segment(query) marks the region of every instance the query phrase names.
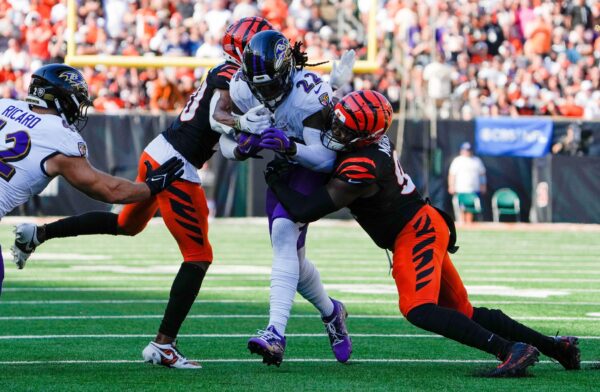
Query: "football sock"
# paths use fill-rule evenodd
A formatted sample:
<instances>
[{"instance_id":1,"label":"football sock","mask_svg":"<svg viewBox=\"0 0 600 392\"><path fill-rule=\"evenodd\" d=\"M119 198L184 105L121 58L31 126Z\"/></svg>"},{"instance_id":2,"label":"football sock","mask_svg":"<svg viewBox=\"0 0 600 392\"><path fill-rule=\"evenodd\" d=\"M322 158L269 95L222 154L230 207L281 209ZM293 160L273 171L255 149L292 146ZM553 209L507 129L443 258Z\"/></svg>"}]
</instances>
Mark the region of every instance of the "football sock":
<instances>
[{"instance_id":1,"label":"football sock","mask_svg":"<svg viewBox=\"0 0 600 392\"><path fill-rule=\"evenodd\" d=\"M80 235L105 234L117 235L118 219L118 215L113 213L96 211L87 213L80 215L68 217L42 226L38 226L37 234L37 238L40 243L53 238L71 237Z\"/></svg>"},{"instance_id":2,"label":"football sock","mask_svg":"<svg viewBox=\"0 0 600 392\"><path fill-rule=\"evenodd\" d=\"M270 312L269 325L273 325L280 335L284 336L293 303L294 297L298 286L299 274L299 263L297 251L297 243L300 233L298 225L286 218L278 218L273 221L271 238L273 250L273 256L270 291Z\"/></svg>"},{"instance_id":3,"label":"football sock","mask_svg":"<svg viewBox=\"0 0 600 392\"><path fill-rule=\"evenodd\" d=\"M413 308L406 316L407 320L417 327L430 331L454 340L461 343L484 351L503 359L509 351L513 343L496 334L491 332L458 311L433 304L425 304Z\"/></svg>"},{"instance_id":4,"label":"football sock","mask_svg":"<svg viewBox=\"0 0 600 392\"><path fill-rule=\"evenodd\" d=\"M199 292L203 280L207 270L210 266L210 262L183 262L171 288L169 299L159 330L160 333L172 338L176 337L182 324L193 304Z\"/></svg>"},{"instance_id":5,"label":"football sock","mask_svg":"<svg viewBox=\"0 0 600 392\"><path fill-rule=\"evenodd\" d=\"M522 342L533 345L537 348L544 354L551 357L555 351L555 343L553 338L542 334L512 319L500 310L480 307L474 307L472 319L473 321L508 340Z\"/></svg>"},{"instance_id":6,"label":"football sock","mask_svg":"<svg viewBox=\"0 0 600 392\"><path fill-rule=\"evenodd\" d=\"M318 271L312 262L304 257L304 252L298 251L300 259L300 275L297 290L303 297L317 308L323 317L330 316L334 310L334 306L323 285Z\"/></svg>"}]
</instances>

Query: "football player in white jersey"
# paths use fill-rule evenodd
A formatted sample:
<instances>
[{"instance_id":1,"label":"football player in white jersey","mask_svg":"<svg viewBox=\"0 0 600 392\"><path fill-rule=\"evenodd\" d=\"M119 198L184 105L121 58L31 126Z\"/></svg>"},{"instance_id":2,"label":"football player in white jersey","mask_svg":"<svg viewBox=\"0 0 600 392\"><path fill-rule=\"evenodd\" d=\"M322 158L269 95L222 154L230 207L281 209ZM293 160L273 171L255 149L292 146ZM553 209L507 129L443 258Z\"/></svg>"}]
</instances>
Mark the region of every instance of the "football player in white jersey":
<instances>
[{"instance_id":1,"label":"football player in white jersey","mask_svg":"<svg viewBox=\"0 0 600 392\"><path fill-rule=\"evenodd\" d=\"M138 203L126 205L119 214L94 211L66 218L41 226L26 223L16 226L14 249L16 263L22 268L30 254L42 243L51 239L81 235L104 234L134 236L141 232L158 210L171 234L178 244L183 260L172 284L167 304L155 338L143 349L142 356L145 362L177 369L202 369L201 364L186 358L176 345L177 336L200 290L206 274L213 261L213 253L208 234L209 210L197 171L213 156L219 138L229 137L231 126L235 125L239 131L261 130L269 126L269 116L259 116L250 111L242 116L232 117L229 93L229 81L241 65L241 56L245 46L257 32L272 29L271 23L260 17L241 18L229 26L221 39L226 61L210 69L196 92L190 96L187 104L176 119L145 148L139 160L138 180L142 182L146 169L144 161L163 162L172 157L181 157L184 163L184 172L181 178L161 194ZM218 129L211 129L213 116L219 123Z\"/></svg>"},{"instance_id":2,"label":"football player in white jersey","mask_svg":"<svg viewBox=\"0 0 600 392\"><path fill-rule=\"evenodd\" d=\"M292 47L287 38L277 31L265 31L255 35L243 51L242 70L235 75L230 85L230 95L236 110L243 114L262 104L271 114L273 124L259 135L244 135L238 139L238 146L232 150L221 144L222 151L226 157L238 159L253 155L260 149L269 149L295 163L289 177L289 185L296 190L308 194L325 183L336 159L336 154L322 145L320 138L321 131L328 121L330 100L332 95L331 86L314 73L302 69L308 59L298 43ZM267 208L273 253L270 300L270 318L267 328L248 342L249 350L262 356L265 363L280 366L285 349L285 331L296 290L320 311L330 339L332 349L337 360L345 363L353 350L345 323L347 313L343 304L329 297L322 284L319 273L315 267L305 256L305 243L307 224L294 222L270 190L267 195Z\"/></svg>"},{"instance_id":3,"label":"football player in white jersey","mask_svg":"<svg viewBox=\"0 0 600 392\"><path fill-rule=\"evenodd\" d=\"M91 103L89 98L87 85L81 73L72 67L61 64L51 64L42 67L33 73L26 100L0 99L0 194L0 218L28 200L32 196L42 191L54 177L61 175L72 185L94 199L109 203L131 203L144 200L161 191L182 175L183 162L178 159L173 159L154 169L149 169L144 182L135 183L125 179L111 176L94 168L87 159L87 145L79 133L87 121L87 109ZM0 291L4 273L4 268L0 252Z\"/></svg>"}]
</instances>

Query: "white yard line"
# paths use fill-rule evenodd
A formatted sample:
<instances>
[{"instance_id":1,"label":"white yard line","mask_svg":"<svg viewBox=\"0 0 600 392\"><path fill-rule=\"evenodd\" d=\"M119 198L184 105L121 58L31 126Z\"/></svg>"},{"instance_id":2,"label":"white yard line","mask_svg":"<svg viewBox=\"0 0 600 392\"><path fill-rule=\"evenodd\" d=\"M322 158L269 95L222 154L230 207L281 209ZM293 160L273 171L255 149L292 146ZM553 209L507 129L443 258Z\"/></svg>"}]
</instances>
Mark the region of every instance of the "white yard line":
<instances>
[{"instance_id":1,"label":"white yard line","mask_svg":"<svg viewBox=\"0 0 600 392\"><path fill-rule=\"evenodd\" d=\"M0 340L24 340L47 339L125 339L148 338L152 338L156 336L155 334L65 334L61 335L0 335ZM422 334L369 334L351 333L352 338L391 338L414 339L433 339L444 338L440 335ZM180 334L177 338L201 338L205 339L214 338L249 338L250 334ZM298 334L286 334L286 337L292 338L299 337L319 338L326 337L326 334L296 333ZM600 336L578 336L579 339L590 340L600 340Z\"/></svg>"},{"instance_id":2,"label":"white yard line","mask_svg":"<svg viewBox=\"0 0 600 392\"><path fill-rule=\"evenodd\" d=\"M434 363L457 364L497 364L498 360L470 359L408 359L396 358L392 359L374 358L360 358L356 359L351 359L348 363ZM44 360L0 361L0 365L48 365L71 364L143 364L141 360L118 360L112 359L110 360ZM257 358L220 358L218 359L192 359L201 363L261 363ZM314 363L329 362L333 363L338 362L332 358L286 358L285 363ZM555 361L543 360L538 364L551 364L556 365ZM581 361L582 364L593 364L598 363L597 361Z\"/></svg>"},{"instance_id":3,"label":"white yard line","mask_svg":"<svg viewBox=\"0 0 600 392\"><path fill-rule=\"evenodd\" d=\"M92 304L104 304L113 305L126 304L163 304L169 302L165 299L149 299L145 300L131 299L124 299L122 300L0 300L0 306L5 305L72 305L81 304L85 305ZM474 300L470 302L475 305L537 305L560 306L596 306L600 307L600 302L537 301ZM234 304L257 303L262 303L266 304L269 300L235 299L228 299L202 300L195 300L195 304ZM360 304L364 305L375 304L385 304L398 305L398 300L357 300L349 299L342 301L346 304ZM308 300L298 299L295 301L300 304L308 304Z\"/></svg>"},{"instance_id":4,"label":"white yard line","mask_svg":"<svg viewBox=\"0 0 600 392\"><path fill-rule=\"evenodd\" d=\"M174 277L170 275L155 276L121 275L106 275L96 276L92 275L80 276L23 276L15 277L7 276L4 281L9 282L166 282L171 283ZM465 273L462 277L463 281L470 284L486 282L499 283L560 283L564 284L571 283L600 283L600 278L582 278L552 277L520 277L508 276L504 277L494 276L470 276ZM388 276L337 277L332 277L322 276L323 282L348 282L375 283L385 283L394 284L393 278ZM240 278L238 274L231 278L224 278L221 276L214 279L208 279L209 282L227 281L230 282L263 282L266 284L269 280L268 274L261 277L250 277ZM249 287L241 286L209 287L213 290L227 290L231 287L237 287L237 290L247 290ZM560 288L565 290L570 289L564 285ZM250 288L258 287L263 288L263 286L250 286Z\"/></svg>"},{"instance_id":5,"label":"white yard line","mask_svg":"<svg viewBox=\"0 0 600 392\"><path fill-rule=\"evenodd\" d=\"M148 291L169 291L171 286L148 286L144 287L3 287L2 292L97 292L125 292ZM216 286L214 287L203 287L201 291L244 291L257 290L261 291L268 290L270 287L256 286ZM534 288L538 290L557 290L573 292L590 293L599 293L600 289L576 288L567 288L562 287L558 288ZM394 284L390 284L390 288L394 288ZM398 293L389 293L393 295Z\"/></svg>"},{"instance_id":6,"label":"white yard line","mask_svg":"<svg viewBox=\"0 0 600 392\"><path fill-rule=\"evenodd\" d=\"M0 321L47 320L82 320L137 319L152 319L163 318L162 314L154 315L66 315L44 316L4 316L0 317ZM561 316L513 316L513 319L529 321L589 321L600 322L600 313L588 313L593 317ZM189 319L257 319L268 318L268 314L193 314L186 317ZM405 319L400 315L375 315L353 314L349 317L353 319ZM291 315L292 318L319 318L319 315L307 314Z\"/></svg>"},{"instance_id":7,"label":"white yard line","mask_svg":"<svg viewBox=\"0 0 600 392\"><path fill-rule=\"evenodd\" d=\"M533 274L537 277L528 277L516 270L508 270L506 271L490 271L490 275L480 276L461 272L462 280L472 282L530 282L534 283L545 282L588 283L600 282L600 278L568 278L564 277L578 274L596 276L600 275L600 271L573 270L570 274L564 273L541 272L527 271L527 274ZM135 274L135 275L120 273L112 275L101 275L73 276L65 276L68 272L60 273L53 270L39 271L35 274L44 274L44 276L21 275L17 276L8 276L6 281L13 282L119 282L123 281L130 282L172 282L174 274L155 275L151 274L143 275ZM389 276L357 276L335 277L324 275L321 279L326 282L372 282L393 284L393 279ZM242 277L238 274L229 275L223 274L218 276L210 276L210 282L269 282L269 277L266 273L259 276L246 276ZM517 278L513 277L517 273L522 277ZM501 274L512 276L501 277ZM538 277L543 275L547 277Z\"/></svg>"}]
</instances>

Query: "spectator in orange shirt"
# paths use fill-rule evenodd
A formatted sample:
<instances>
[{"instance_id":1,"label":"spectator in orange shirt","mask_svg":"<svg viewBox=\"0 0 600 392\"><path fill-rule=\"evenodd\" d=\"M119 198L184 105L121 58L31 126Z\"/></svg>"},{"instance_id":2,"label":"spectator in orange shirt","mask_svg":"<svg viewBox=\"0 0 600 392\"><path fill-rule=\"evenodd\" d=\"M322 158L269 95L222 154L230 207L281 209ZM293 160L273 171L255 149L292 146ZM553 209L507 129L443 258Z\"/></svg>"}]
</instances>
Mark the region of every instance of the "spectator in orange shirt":
<instances>
[{"instance_id":1,"label":"spectator in orange shirt","mask_svg":"<svg viewBox=\"0 0 600 392\"><path fill-rule=\"evenodd\" d=\"M527 36L527 40L525 44L525 54L529 56L533 54L541 55L545 55L549 53L551 48L552 32L552 26L545 20L541 9L535 9L535 21L533 22L529 31L526 35Z\"/></svg>"},{"instance_id":2,"label":"spectator in orange shirt","mask_svg":"<svg viewBox=\"0 0 600 392\"><path fill-rule=\"evenodd\" d=\"M50 59L49 45L53 35L52 28L47 19L42 20L42 19L38 13L30 13L31 16L28 22L26 18L26 25L29 21L29 26L27 30L26 39L29 53L32 59L38 59L36 60L46 61Z\"/></svg>"},{"instance_id":3,"label":"spectator in orange shirt","mask_svg":"<svg viewBox=\"0 0 600 392\"><path fill-rule=\"evenodd\" d=\"M157 79L153 82L150 103L151 110L156 111L172 111L181 108L184 101L184 99L174 83L169 80L164 70L159 69L157 73Z\"/></svg>"},{"instance_id":4,"label":"spectator in orange shirt","mask_svg":"<svg viewBox=\"0 0 600 392\"><path fill-rule=\"evenodd\" d=\"M263 17L267 19L277 30L282 30L284 26L284 23L287 18L288 14L288 7L287 3L283 0L265 0L262 5L261 11Z\"/></svg>"},{"instance_id":5,"label":"spectator in orange shirt","mask_svg":"<svg viewBox=\"0 0 600 392\"><path fill-rule=\"evenodd\" d=\"M567 117L582 117L584 113L584 108L576 104L573 94L566 95L565 103L559 106L559 110L561 115Z\"/></svg>"}]
</instances>

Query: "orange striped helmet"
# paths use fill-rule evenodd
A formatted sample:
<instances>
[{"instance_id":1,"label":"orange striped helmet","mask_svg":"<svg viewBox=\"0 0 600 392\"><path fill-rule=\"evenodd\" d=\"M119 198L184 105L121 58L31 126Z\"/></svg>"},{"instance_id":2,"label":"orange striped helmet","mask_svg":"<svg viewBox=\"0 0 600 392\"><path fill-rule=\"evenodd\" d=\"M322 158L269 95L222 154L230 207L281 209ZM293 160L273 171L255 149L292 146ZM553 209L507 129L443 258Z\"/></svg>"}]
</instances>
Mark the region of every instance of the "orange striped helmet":
<instances>
[{"instance_id":1,"label":"orange striped helmet","mask_svg":"<svg viewBox=\"0 0 600 392\"><path fill-rule=\"evenodd\" d=\"M246 45L256 33L268 30L274 30L273 26L265 19L261 17L246 17L235 22L228 26L222 39L221 43L225 56L227 60L241 66L241 59L243 51Z\"/></svg>"},{"instance_id":2,"label":"orange striped helmet","mask_svg":"<svg viewBox=\"0 0 600 392\"><path fill-rule=\"evenodd\" d=\"M333 108L331 130L325 131L322 135L322 142L328 148L339 151L347 151L366 146L377 142L381 139L392 123L393 112L390 102L381 94L372 90L353 91L343 97Z\"/></svg>"}]
</instances>

